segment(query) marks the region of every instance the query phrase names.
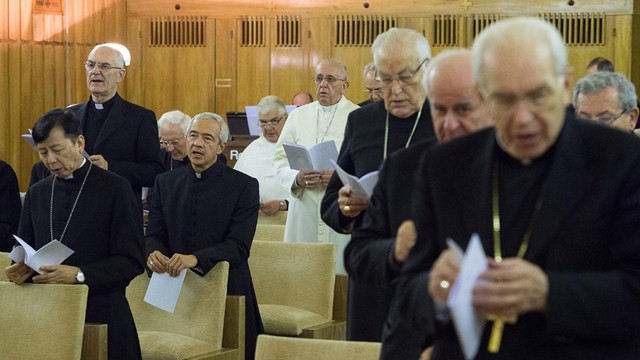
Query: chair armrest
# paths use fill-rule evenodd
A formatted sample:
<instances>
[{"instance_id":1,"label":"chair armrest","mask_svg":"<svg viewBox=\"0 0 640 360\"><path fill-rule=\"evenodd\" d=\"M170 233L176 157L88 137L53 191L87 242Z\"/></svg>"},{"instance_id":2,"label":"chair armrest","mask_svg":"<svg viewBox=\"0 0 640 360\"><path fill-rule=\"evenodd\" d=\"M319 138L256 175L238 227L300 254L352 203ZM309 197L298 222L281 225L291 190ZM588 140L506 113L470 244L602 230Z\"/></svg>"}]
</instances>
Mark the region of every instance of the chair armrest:
<instances>
[{"instance_id":1,"label":"chair armrest","mask_svg":"<svg viewBox=\"0 0 640 360\"><path fill-rule=\"evenodd\" d=\"M348 285L348 276L344 275L340 275L336 274L335 281L334 289L333 312L333 320L339 321L347 321L347 307Z\"/></svg>"},{"instance_id":2,"label":"chair armrest","mask_svg":"<svg viewBox=\"0 0 640 360\"><path fill-rule=\"evenodd\" d=\"M224 325L222 345L223 349L238 349L238 359L245 359L245 296L227 295L226 301Z\"/></svg>"},{"instance_id":3,"label":"chair armrest","mask_svg":"<svg viewBox=\"0 0 640 360\"><path fill-rule=\"evenodd\" d=\"M107 360L108 340L108 324L102 324L86 323L84 327L83 340L81 356L81 360Z\"/></svg>"}]
</instances>

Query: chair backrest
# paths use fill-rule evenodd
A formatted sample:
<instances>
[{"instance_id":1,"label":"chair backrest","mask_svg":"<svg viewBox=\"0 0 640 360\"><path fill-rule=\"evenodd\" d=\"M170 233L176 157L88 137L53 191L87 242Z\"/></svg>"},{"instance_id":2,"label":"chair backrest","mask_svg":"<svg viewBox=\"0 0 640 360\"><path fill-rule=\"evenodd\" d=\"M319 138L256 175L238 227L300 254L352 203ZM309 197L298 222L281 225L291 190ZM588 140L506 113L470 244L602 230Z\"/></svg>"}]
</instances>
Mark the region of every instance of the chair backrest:
<instances>
[{"instance_id":1,"label":"chair backrest","mask_svg":"<svg viewBox=\"0 0 640 360\"><path fill-rule=\"evenodd\" d=\"M270 216L266 215L261 212L259 213L258 220L258 225L261 224L284 225L285 225L288 213L288 211L280 211L275 214Z\"/></svg>"},{"instance_id":2,"label":"chair backrest","mask_svg":"<svg viewBox=\"0 0 640 360\"><path fill-rule=\"evenodd\" d=\"M217 349L222 348L222 341L229 266L228 262L220 262L203 277L188 270L173 314L144 302L144 297L150 280L146 273L137 276L128 286L126 294L138 331L158 331L177 334L197 339L213 345Z\"/></svg>"},{"instance_id":3,"label":"chair backrest","mask_svg":"<svg viewBox=\"0 0 640 360\"><path fill-rule=\"evenodd\" d=\"M88 287L84 285L32 284L18 285L0 280L0 359L80 359L82 349L84 325L88 292Z\"/></svg>"},{"instance_id":4,"label":"chair backrest","mask_svg":"<svg viewBox=\"0 0 640 360\"><path fill-rule=\"evenodd\" d=\"M257 299L259 304L285 305L295 307L316 313L328 319L332 319L335 277L336 248L334 244L300 243L290 243L255 240L252 245L249 263Z\"/></svg>"},{"instance_id":5,"label":"chair backrest","mask_svg":"<svg viewBox=\"0 0 640 360\"><path fill-rule=\"evenodd\" d=\"M263 335L258 336L255 360L291 360L295 359L316 360L330 360L339 359L362 360L379 360L381 344L377 342L362 342L337 340L311 339Z\"/></svg>"},{"instance_id":6,"label":"chair backrest","mask_svg":"<svg viewBox=\"0 0 640 360\"><path fill-rule=\"evenodd\" d=\"M0 252L0 281L8 281L8 279L5 274L5 271L6 267L10 266L12 260L8 257L8 253L4 252Z\"/></svg>"},{"instance_id":7,"label":"chair backrest","mask_svg":"<svg viewBox=\"0 0 640 360\"><path fill-rule=\"evenodd\" d=\"M285 225L269 224L263 224L257 223L256 230L254 236L254 240L271 241L277 241L281 242L284 241L284 237Z\"/></svg>"}]
</instances>

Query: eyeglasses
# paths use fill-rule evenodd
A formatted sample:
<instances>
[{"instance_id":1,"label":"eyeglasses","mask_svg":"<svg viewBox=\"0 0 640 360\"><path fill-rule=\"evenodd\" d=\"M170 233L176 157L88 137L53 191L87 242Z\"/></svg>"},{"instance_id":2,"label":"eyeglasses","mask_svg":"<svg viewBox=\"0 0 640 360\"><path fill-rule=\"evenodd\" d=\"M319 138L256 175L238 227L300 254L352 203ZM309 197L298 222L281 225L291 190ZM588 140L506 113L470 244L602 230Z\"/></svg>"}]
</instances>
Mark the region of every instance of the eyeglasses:
<instances>
[{"instance_id":1,"label":"eyeglasses","mask_svg":"<svg viewBox=\"0 0 640 360\"><path fill-rule=\"evenodd\" d=\"M589 118L585 116L579 116L578 118L582 120L589 121L594 121L601 124L608 125L609 125L616 121L621 117L627 113L625 110L618 115L617 116L613 115L606 115L593 119L595 118Z\"/></svg>"},{"instance_id":2,"label":"eyeglasses","mask_svg":"<svg viewBox=\"0 0 640 360\"><path fill-rule=\"evenodd\" d=\"M273 119L266 121L259 120L259 124L260 128L271 127L276 127L282 119L283 119L284 115L279 116L281 117L277 117Z\"/></svg>"},{"instance_id":3,"label":"eyeglasses","mask_svg":"<svg viewBox=\"0 0 640 360\"><path fill-rule=\"evenodd\" d=\"M108 71L112 69L122 69L122 67L117 67L113 66L108 63L104 63L96 62L89 60L88 60L84 63L86 70L91 71L97 66L100 71L104 72Z\"/></svg>"},{"instance_id":4,"label":"eyeglasses","mask_svg":"<svg viewBox=\"0 0 640 360\"><path fill-rule=\"evenodd\" d=\"M331 75L325 77L321 75L316 75L313 79L315 83L319 85L321 83L324 81L325 81L331 84L334 83L339 80L340 81L344 81L347 79L342 79L335 77Z\"/></svg>"},{"instance_id":5,"label":"eyeglasses","mask_svg":"<svg viewBox=\"0 0 640 360\"><path fill-rule=\"evenodd\" d=\"M387 75L381 73L376 70L376 81L380 82L384 87L390 86L393 81L396 80L398 81L400 85L406 85L412 83L412 82L422 66L430 59L427 57L412 71L407 70L393 76Z\"/></svg>"},{"instance_id":6,"label":"eyeglasses","mask_svg":"<svg viewBox=\"0 0 640 360\"><path fill-rule=\"evenodd\" d=\"M174 147L179 145L181 141L180 139L164 140L160 139L159 142L162 149L166 148L170 145L173 145Z\"/></svg>"}]
</instances>

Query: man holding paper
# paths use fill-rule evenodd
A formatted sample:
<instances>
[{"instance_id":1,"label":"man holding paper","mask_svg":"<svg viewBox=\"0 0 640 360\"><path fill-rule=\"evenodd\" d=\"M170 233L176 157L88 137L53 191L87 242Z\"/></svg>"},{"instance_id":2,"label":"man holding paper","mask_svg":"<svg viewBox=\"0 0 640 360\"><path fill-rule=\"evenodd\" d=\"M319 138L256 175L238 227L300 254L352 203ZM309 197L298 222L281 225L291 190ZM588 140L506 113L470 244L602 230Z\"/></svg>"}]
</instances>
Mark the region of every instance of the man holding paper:
<instances>
[{"instance_id":1,"label":"man holding paper","mask_svg":"<svg viewBox=\"0 0 640 360\"><path fill-rule=\"evenodd\" d=\"M224 149L229 137L229 128L219 115L212 113L202 113L194 116L187 132L187 152L191 166L185 166L157 176L153 191L145 240L147 267L154 272L178 276L183 269L191 269L203 276L221 261L228 261L230 266L227 291L229 295L245 295L245 359L253 359L257 337L263 330L250 272L247 262L256 227L259 208L259 189L257 180L245 174L230 168L217 159Z\"/></svg>"},{"instance_id":2,"label":"man holding paper","mask_svg":"<svg viewBox=\"0 0 640 360\"><path fill-rule=\"evenodd\" d=\"M327 142L335 148L335 154L342 143L348 114L359 107L344 97L344 93L348 86L347 70L344 64L336 59L324 59L317 65L314 80L316 84L318 100L295 109L291 112L278 141L274 159L276 174L280 184L291 192L289 213L285 227L284 241L289 242L323 242L336 243L339 249L337 267L338 273L345 273L341 255L348 238L333 231L320 219L320 203L333 171L331 165L321 169L312 169L294 170L282 145L288 142L310 148L314 145ZM336 145L330 144L332 140Z\"/></svg>"},{"instance_id":3,"label":"man holding paper","mask_svg":"<svg viewBox=\"0 0 640 360\"><path fill-rule=\"evenodd\" d=\"M83 157L84 139L80 120L69 110L55 109L43 115L33 127L33 138L41 160L53 176L34 184L26 195L20 221L18 235L29 245L37 250L56 240L72 250L73 254L60 264L49 264L38 269L40 273L33 276L35 271L19 261L6 269L6 276L17 285L31 280L35 283L86 284L89 288L86 322L108 324L108 353L110 359L141 359L137 332L125 295L125 289L131 280L143 271L142 216L138 207L139 200L135 197L130 185L124 178L102 169Z\"/></svg>"},{"instance_id":4,"label":"man holding paper","mask_svg":"<svg viewBox=\"0 0 640 360\"><path fill-rule=\"evenodd\" d=\"M398 279L388 325L383 340L382 359L417 359L423 348L433 343L432 359L635 359L640 353L640 173L640 144L635 136L565 116L565 101L569 86L565 76L567 69L567 52L561 36L553 25L537 18L515 18L492 24L477 37L473 45L473 75L496 126L432 149L422 160L416 183L415 216L418 239L403 266L404 274ZM461 268L445 241L449 236L465 249L472 233L478 232L488 268L474 284L469 301L475 317L488 320L480 335L477 353L462 354L460 342L468 344L470 333L458 339L444 305Z\"/></svg>"},{"instance_id":5,"label":"man holding paper","mask_svg":"<svg viewBox=\"0 0 640 360\"><path fill-rule=\"evenodd\" d=\"M345 171L359 178L379 169L384 159L393 153L434 137L434 132L427 99L426 76L426 65L431 57L429 41L420 33L409 29L393 28L378 36L371 47L383 100L351 112L346 125L345 136L338 158L338 165ZM386 317L390 293L386 286L379 286L379 281L357 281L350 275L347 329L347 339L362 341L381 341L382 326ZM368 196L359 195L341 181L336 173L331 179L322 202L322 219L338 233L349 234L359 227L368 204Z\"/></svg>"}]
</instances>

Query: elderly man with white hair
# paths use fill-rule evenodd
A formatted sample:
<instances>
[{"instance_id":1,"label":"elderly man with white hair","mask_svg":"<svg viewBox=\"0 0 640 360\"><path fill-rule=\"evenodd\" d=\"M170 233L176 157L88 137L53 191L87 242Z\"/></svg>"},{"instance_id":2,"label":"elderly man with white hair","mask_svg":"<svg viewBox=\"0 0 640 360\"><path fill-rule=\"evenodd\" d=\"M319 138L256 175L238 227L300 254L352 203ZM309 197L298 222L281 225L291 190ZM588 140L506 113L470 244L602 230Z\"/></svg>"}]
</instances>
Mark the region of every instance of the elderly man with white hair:
<instances>
[{"instance_id":1,"label":"elderly man with white hair","mask_svg":"<svg viewBox=\"0 0 640 360\"><path fill-rule=\"evenodd\" d=\"M538 18L514 18L491 24L475 39L472 49L473 76L495 126L433 148L421 160L416 178L413 215L417 239L402 267L402 275L396 279L394 298L383 338L381 359L417 359L425 347L433 345L432 360L456 359L635 359L640 353L640 153L640 143L634 135L565 116L565 100L570 88L567 79L567 51L561 35L553 25ZM476 248L479 259L473 265L480 277L463 275L460 258L451 242L463 249ZM453 322L470 320L477 333L460 326L455 332ZM451 306L462 303L463 309Z\"/></svg>"},{"instance_id":2,"label":"elderly man with white hair","mask_svg":"<svg viewBox=\"0 0 640 360\"><path fill-rule=\"evenodd\" d=\"M156 175L162 172L162 165L160 161L160 150L157 138L158 133L155 114L150 110L122 99L117 92L118 85L124 80L131 57L128 50L121 44L106 43L98 45L91 50L84 64L88 89L91 95L86 102L71 106L70 110L76 114L82 122L85 141L85 149L94 164L106 170L112 171L128 180L139 200L141 197L141 188L152 186Z\"/></svg>"},{"instance_id":3,"label":"elderly man with white hair","mask_svg":"<svg viewBox=\"0 0 640 360\"><path fill-rule=\"evenodd\" d=\"M218 156L224 149L229 138L229 127L219 115L212 113L201 113L193 117L187 133L187 154L191 164L159 175L156 180L149 211L149 221L145 237L146 265L150 271L176 276L184 269L190 269L200 274L205 274L221 261L229 262L230 268L227 292L231 295L244 295L246 299L245 353L246 359L253 359L257 337L263 330L247 261L256 227L259 205L258 182L245 174L230 168L218 160Z\"/></svg>"},{"instance_id":4,"label":"elderly man with white hair","mask_svg":"<svg viewBox=\"0 0 640 360\"><path fill-rule=\"evenodd\" d=\"M257 106L258 110L259 125L261 129L261 136L249 144L242 153L234 168L258 180L260 192L260 211L267 216L275 215L280 211L287 211L288 205L289 191L280 185L276 177L273 166L273 159L276 148L276 144L287 118L286 106L278 96L269 95L261 99Z\"/></svg>"}]
</instances>

